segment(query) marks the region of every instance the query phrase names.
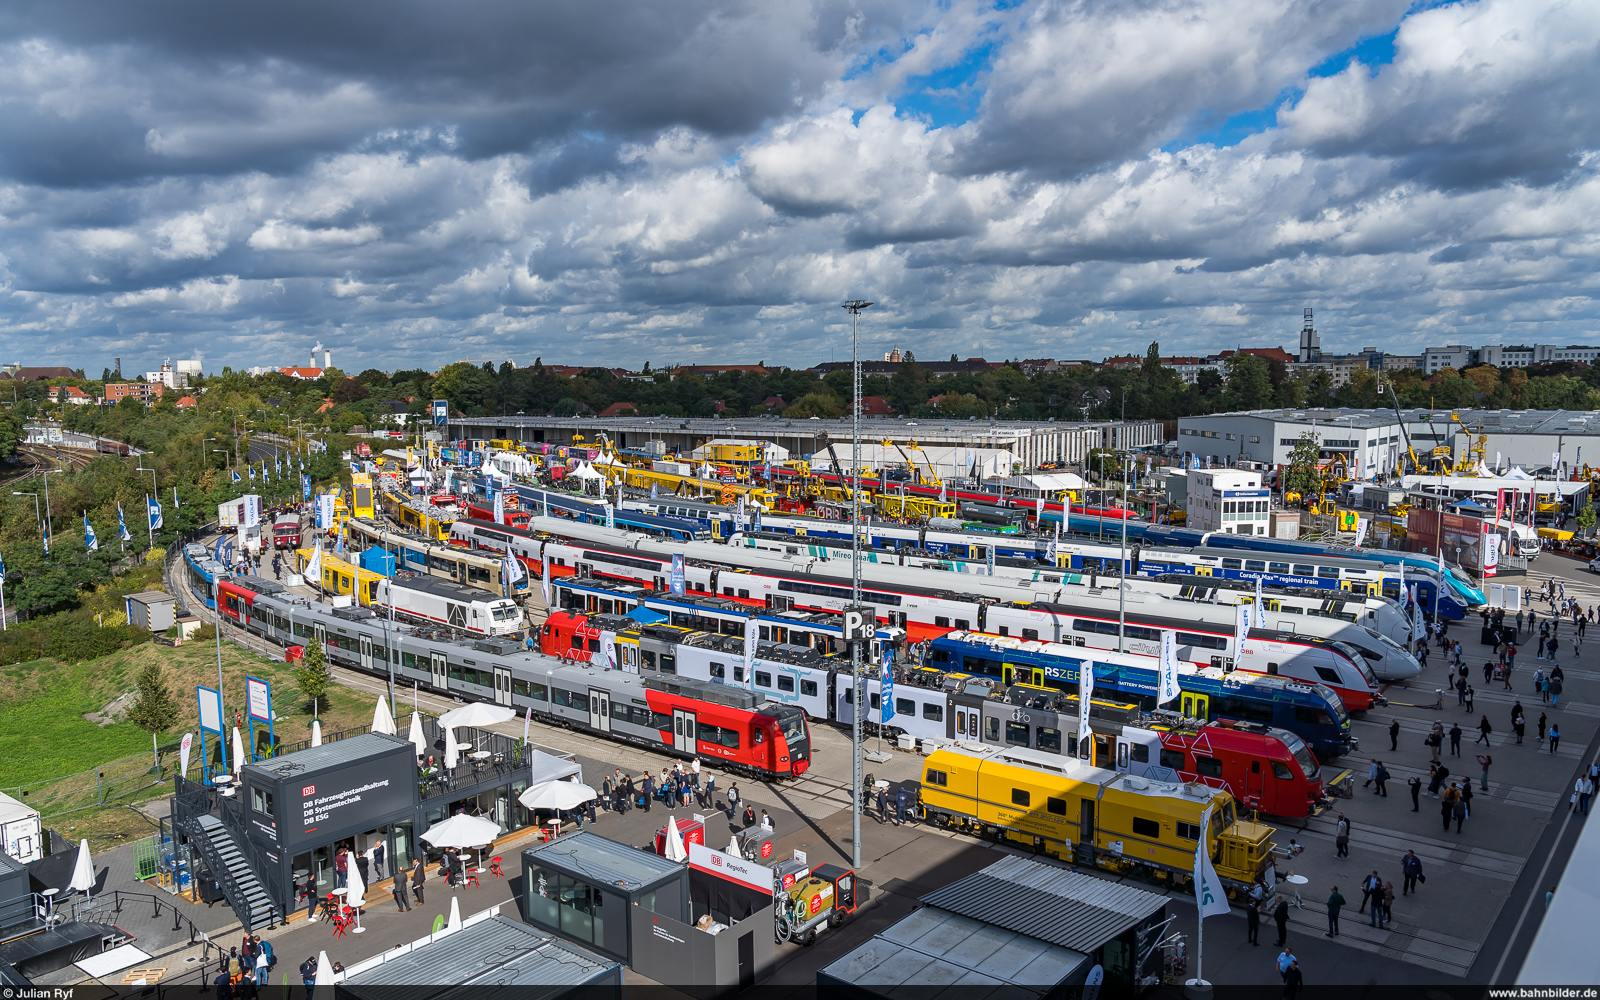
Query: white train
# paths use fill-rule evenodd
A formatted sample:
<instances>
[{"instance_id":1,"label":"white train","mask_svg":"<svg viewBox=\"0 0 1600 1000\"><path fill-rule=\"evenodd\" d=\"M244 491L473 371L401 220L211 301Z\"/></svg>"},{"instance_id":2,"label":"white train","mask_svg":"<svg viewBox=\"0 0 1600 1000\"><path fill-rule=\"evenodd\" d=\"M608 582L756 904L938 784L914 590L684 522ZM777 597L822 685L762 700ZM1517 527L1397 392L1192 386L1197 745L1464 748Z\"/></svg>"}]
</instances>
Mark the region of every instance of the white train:
<instances>
[{"instance_id":1,"label":"white train","mask_svg":"<svg viewBox=\"0 0 1600 1000\"><path fill-rule=\"evenodd\" d=\"M519 632L523 626L523 611L513 600L452 581L402 573L393 579L384 578L376 584L372 606L379 613L392 612L398 620L450 627L480 637L504 636Z\"/></svg>"}]
</instances>

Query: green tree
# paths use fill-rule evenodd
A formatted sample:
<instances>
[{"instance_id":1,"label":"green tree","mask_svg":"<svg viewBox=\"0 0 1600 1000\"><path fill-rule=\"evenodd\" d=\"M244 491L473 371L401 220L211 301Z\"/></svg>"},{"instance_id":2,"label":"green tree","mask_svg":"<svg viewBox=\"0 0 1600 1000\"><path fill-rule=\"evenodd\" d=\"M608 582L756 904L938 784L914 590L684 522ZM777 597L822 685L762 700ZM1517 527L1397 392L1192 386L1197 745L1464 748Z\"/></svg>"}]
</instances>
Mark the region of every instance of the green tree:
<instances>
[{"instance_id":1,"label":"green tree","mask_svg":"<svg viewBox=\"0 0 1600 1000\"><path fill-rule=\"evenodd\" d=\"M805 418L814 417L831 418L843 416L847 410L844 402L835 395L825 392L813 392L804 396L793 405L787 408L784 415L791 418Z\"/></svg>"},{"instance_id":2,"label":"green tree","mask_svg":"<svg viewBox=\"0 0 1600 1000\"><path fill-rule=\"evenodd\" d=\"M138 698L128 713L128 719L140 728L154 735L166 732L176 724L179 714L179 708L166 683L159 662L149 660L141 669L137 680Z\"/></svg>"},{"instance_id":3,"label":"green tree","mask_svg":"<svg viewBox=\"0 0 1600 1000\"><path fill-rule=\"evenodd\" d=\"M1320 444L1314 431L1308 430L1298 438L1289 456L1289 466L1285 473L1284 493L1296 492L1305 500L1309 500L1319 492L1321 484L1321 476L1318 466L1320 455Z\"/></svg>"},{"instance_id":4,"label":"green tree","mask_svg":"<svg viewBox=\"0 0 1600 1000\"><path fill-rule=\"evenodd\" d=\"M1592 530L1596 524L1597 516L1593 503L1590 500L1579 513L1577 519L1577 524L1579 528L1586 532Z\"/></svg>"},{"instance_id":5,"label":"green tree","mask_svg":"<svg viewBox=\"0 0 1600 1000\"><path fill-rule=\"evenodd\" d=\"M22 416L13 410L0 411L0 459L10 460L14 457L23 435L24 422Z\"/></svg>"},{"instance_id":6,"label":"green tree","mask_svg":"<svg viewBox=\"0 0 1600 1000\"><path fill-rule=\"evenodd\" d=\"M297 683L305 697L311 702L314 712L319 710L323 699L332 682L332 676L327 664L325 651L319 640L314 638L305 646L302 658L302 667L294 672Z\"/></svg>"},{"instance_id":7,"label":"green tree","mask_svg":"<svg viewBox=\"0 0 1600 1000\"><path fill-rule=\"evenodd\" d=\"M1227 387L1224 397L1225 405L1234 410L1251 410L1267 408L1273 403L1274 393L1268 366L1265 361L1252 355L1235 354L1225 361L1225 372Z\"/></svg>"}]
</instances>

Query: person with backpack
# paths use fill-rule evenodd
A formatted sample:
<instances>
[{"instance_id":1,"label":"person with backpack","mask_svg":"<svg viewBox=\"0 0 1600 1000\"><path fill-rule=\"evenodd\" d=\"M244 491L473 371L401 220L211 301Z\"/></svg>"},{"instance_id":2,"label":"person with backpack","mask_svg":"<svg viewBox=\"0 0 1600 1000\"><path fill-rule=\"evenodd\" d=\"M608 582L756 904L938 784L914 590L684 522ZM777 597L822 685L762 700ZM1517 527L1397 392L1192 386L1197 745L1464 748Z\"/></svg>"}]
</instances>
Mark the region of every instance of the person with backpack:
<instances>
[{"instance_id":1,"label":"person with backpack","mask_svg":"<svg viewBox=\"0 0 1600 1000\"><path fill-rule=\"evenodd\" d=\"M1387 797L1386 784L1390 777L1390 773L1386 768L1381 761L1377 761L1377 771L1374 779L1376 786L1376 794L1382 797Z\"/></svg>"}]
</instances>

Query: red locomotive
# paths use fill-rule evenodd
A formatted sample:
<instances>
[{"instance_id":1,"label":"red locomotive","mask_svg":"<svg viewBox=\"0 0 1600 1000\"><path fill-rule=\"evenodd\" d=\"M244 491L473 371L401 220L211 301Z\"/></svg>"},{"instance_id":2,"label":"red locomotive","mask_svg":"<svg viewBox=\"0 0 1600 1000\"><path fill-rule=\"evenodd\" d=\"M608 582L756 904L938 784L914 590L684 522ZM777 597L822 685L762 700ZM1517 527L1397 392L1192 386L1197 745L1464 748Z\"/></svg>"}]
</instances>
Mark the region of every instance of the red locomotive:
<instances>
[{"instance_id":1,"label":"red locomotive","mask_svg":"<svg viewBox=\"0 0 1600 1000\"><path fill-rule=\"evenodd\" d=\"M218 584L222 612L242 627L247 627L250 610L257 595L280 595L286 593L285 588L277 582L249 575L236 575L223 580Z\"/></svg>"},{"instance_id":2,"label":"red locomotive","mask_svg":"<svg viewBox=\"0 0 1600 1000\"><path fill-rule=\"evenodd\" d=\"M1202 725L1175 718L1158 718L1151 726L1161 737L1160 766L1175 772L1184 780L1226 789L1246 807L1271 815L1290 817L1313 815L1324 802L1324 778L1312 750L1294 733L1260 724L1221 720Z\"/></svg>"},{"instance_id":3,"label":"red locomotive","mask_svg":"<svg viewBox=\"0 0 1600 1000\"><path fill-rule=\"evenodd\" d=\"M513 501L514 495L508 492L505 508L505 523L510 526L525 530L529 529L531 522L531 513L527 511L516 509ZM491 524L495 523L493 506L487 507L476 504L467 504L467 518L484 521Z\"/></svg>"}]
</instances>

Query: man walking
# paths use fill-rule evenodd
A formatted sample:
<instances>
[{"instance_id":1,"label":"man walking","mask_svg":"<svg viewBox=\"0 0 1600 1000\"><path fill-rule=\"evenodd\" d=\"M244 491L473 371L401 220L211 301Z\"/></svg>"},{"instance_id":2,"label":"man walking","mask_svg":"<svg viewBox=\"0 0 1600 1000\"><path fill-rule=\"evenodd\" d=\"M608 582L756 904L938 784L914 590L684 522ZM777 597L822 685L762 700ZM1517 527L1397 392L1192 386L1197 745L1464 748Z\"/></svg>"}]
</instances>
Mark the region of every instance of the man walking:
<instances>
[{"instance_id":1,"label":"man walking","mask_svg":"<svg viewBox=\"0 0 1600 1000\"><path fill-rule=\"evenodd\" d=\"M1418 891L1418 881L1425 881L1421 862L1413 850L1408 850L1406 854L1402 859L1402 870L1404 877L1402 896Z\"/></svg>"},{"instance_id":2,"label":"man walking","mask_svg":"<svg viewBox=\"0 0 1600 1000\"><path fill-rule=\"evenodd\" d=\"M1460 750L1460 743L1463 732L1458 722L1452 724L1449 734L1451 749L1451 754L1458 757L1461 755Z\"/></svg>"},{"instance_id":3,"label":"man walking","mask_svg":"<svg viewBox=\"0 0 1600 1000\"><path fill-rule=\"evenodd\" d=\"M1286 977L1289 969L1296 960L1291 948L1283 944L1283 949L1277 958L1277 966L1281 978ZM1287 904L1280 898L1280 901L1286 908Z\"/></svg>"},{"instance_id":4,"label":"man walking","mask_svg":"<svg viewBox=\"0 0 1600 1000\"><path fill-rule=\"evenodd\" d=\"M1375 793L1383 797L1387 797L1386 784L1391 776L1381 761L1377 761L1377 771L1374 780L1376 786Z\"/></svg>"},{"instance_id":5,"label":"man walking","mask_svg":"<svg viewBox=\"0 0 1600 1000\"><path fill-rule=\"evenodd\" d=\"M1577 808L1579 813L1584 816L1588 815L1590 802L1594 792L1594 785L1591 779L1586 774L1580 776L1575 783L1575 791L1577 795Z\"/></svg>"},{"instance_id":6,"label":"man walking","mask_svg":"<svg viewBox=\"0 0 1600 1000\"><path fill-rule=\"evenodd\" d=\"M419 855L414 861L411 871L411 883L413 895L418 906L424 905L424 897L425 869L423 858Z\"/></svg>"},{"instance_id":7,"label":"man walking","mask_svg":"<svg viewBox=\"0 0 1600 1000\"><path fill-rule=\"evenodd\" d=\"M1259 903L1252 899L1247 899L1245 903L1247 923L1247 942L1253 946L1259 946L1258 940L1260 920Z\"/></svg>"},{"instance_id":8,"label":"man walking","mask_svg":"<svg viewBox=\"0 0 1600 1000\"><path fill-rule=\"evenodd\" d=\"M1329 931L1324 935L1331 938L1338 936L1339 931L1338 926L1339 914L1346 901L1335 884L1327 901L1328 921Z\"/></svg>"},{"instance_id":9,"label":"man walking","mask_svg":"<svg viewBox=\"0 0 1600 1000\"><path fill-rule=\"evenodd\" d=\"M1372 898L1381 888L1382 881L1376 869L1370 875L1362 880L1361 885L1363 895L1360 910L1365 913Z\"/></svg>"},{"instance_id":10,"label":"man walking","mask_svg":"<svg viewBox=\"0 0 1600 1000\"><path fill-rule=\"evenodd\" d=\"M1274 896L1276 901L1273 913L1278 935L1276 946L1285 947L1285 952L1289 953L1286 946L1287 928L1289 917L1289 905L1285 897L1279 894Z\"/></svg>"},{"instance_id":11,"label":"man walking","mask_svg":"<svg viewBox=\"0 0 1600 1000\"><path fill-rule=\"evenodd\" d=\"M1475 741L1475 743L1482 743L1486 745L1492 745L1489 738L1492 731L1492 727L1488 719L1486 714L1482 714L1478 728L1481 734Z\"/></svg>"},{"instance_id":12,"label":"man walking","mask_svg":"<svg viewBox=\"0 0 1600 1000\"><path fill-rule=\"evenodd\" d=\"M1550 753L1553 754L1556 752L1561 736L1558 723L1552 723L1550 730Z\"/></svg>"},{"instance_id":13,"label":"man walking","mask_svg":"<svg viewBox=\"0 0 1600 1000\"><path fill-rule=\"evenodd\" d=\"M1397 718L1391 722L1389 729L1389 734L1391 741L1391 752L1397 751L1397 745L1401 727Z\"/></svg>"},{"instance_id":14,"label":"man walking","mask_svg":"<svg viewBox=\"0 0 1600 1000\"><path fill-rule=\"evenodd\" d=\"M1351 825L1343 813L1339 813L1336 825L1336 857L1348 857L1348 847Z\"/></svg>"}]
</instances>

